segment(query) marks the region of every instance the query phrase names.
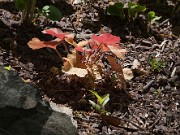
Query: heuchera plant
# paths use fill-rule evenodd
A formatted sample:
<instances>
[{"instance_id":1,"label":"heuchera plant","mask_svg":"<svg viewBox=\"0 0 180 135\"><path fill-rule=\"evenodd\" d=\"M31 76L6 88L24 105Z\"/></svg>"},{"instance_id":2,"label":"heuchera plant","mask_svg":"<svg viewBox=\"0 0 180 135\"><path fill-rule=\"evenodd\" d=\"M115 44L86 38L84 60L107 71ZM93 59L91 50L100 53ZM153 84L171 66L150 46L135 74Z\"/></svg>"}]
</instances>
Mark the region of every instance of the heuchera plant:
<instances>
[{"instance_id":1,"label":"heuchera plant","mask_svg":"<svg viewBox=\"0 0 180 135\"><path fill-rule=\"evenodd\" d=\"M28 42L28 46L34 50L39 49L46 47L54 49L60 58L64 63L62 67L62 71L67 74L72 75L76 75L79 77L83 77L87 76L92 79L96 80L98 79L102 79L103 72L102 69L104 69L104 65L102 61L103 58L107 59L111 66L113 71L115 71L124 79L122 70L121 65L117 63L116 58L124 60L124 54L128 51L124 49L122 49L119 45L120 41L120 37L114 36L108 33L99 36L93 35L92 34L92 39L83 41L76 43L74 40L74 35L72 34L63 33L60 29L55 28L51 28L43 31L44 34L49 34L55 37L56 37L56 39L51 41L41 41L41 40L37 38L33 38L32 40ZM61 53L57 50L57 46L62 44L63 45L67 53L67 57L63 57ZM74 50L73 48L70 52L67 47L67 43L73 46Z\"/></svg>"}]
</instances>

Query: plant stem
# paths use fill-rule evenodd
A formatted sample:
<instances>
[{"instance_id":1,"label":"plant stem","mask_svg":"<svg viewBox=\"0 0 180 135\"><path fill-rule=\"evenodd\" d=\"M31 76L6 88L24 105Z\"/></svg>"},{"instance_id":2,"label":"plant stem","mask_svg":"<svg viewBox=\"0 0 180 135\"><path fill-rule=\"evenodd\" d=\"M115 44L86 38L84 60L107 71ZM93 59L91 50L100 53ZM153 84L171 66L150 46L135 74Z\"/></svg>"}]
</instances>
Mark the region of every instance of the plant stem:
<instances>
[{"instance_id":1,"label":"plant stem","mask_svg":"<svg viewBox=\"0 0 180 135\"><path fill-rule=\"evenodd\" d=\"M68 50L67 46L63 40L62 43L67 53L69 54L69 50Z\"/></svg>"},{"instance_id":2,"label":"plant stem","mask_svg":"<svg viewBox=\"0 0 180 135\"><path fill-rule=\"evenodd\" d=\"M64 62L64 60L60 52L56 49L54 49L61 60Z\"/></svg>"},{"instance_id":3,"label":"plant stem","mask_svg":"<svg viewBox=\"0 0 180 135\"><path fill-rule=\"evenodd\" d=\"M22 22L24 22L28 24L32 23L32 19L34 18L34 12L36 4L36 0L27 0L27 4L25 8L22 13Z\"/></svg>"}]
</instances>

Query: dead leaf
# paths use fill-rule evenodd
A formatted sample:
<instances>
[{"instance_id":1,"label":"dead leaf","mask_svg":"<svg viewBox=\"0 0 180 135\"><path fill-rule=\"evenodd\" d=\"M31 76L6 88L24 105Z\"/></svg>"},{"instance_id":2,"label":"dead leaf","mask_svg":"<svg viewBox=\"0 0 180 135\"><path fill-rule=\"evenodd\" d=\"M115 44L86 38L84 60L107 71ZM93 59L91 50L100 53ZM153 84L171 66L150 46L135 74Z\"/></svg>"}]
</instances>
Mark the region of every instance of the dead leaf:
<instances>
[{"instance_id":1,"label":"dead leaf","mask_svg":"<svg viewBox=\"0 0 180 135\"><path fill-rule=\"evenodd\" d=\"M82 41L77 44L77 47L82 47L88 44L90 42L87 40L83 41Z\"/></svg>"},{"instance_id":2,"label":"dead leaf","mask_svg":"<svg viewBox=\"0 0 180 135\"><path fill-rule=\"evenodd\" d=\"M125 49L120 49L113 46L108 46L108 47L113 54L114 54L119 58L123 60L125 59L124 54L128 51Z\"/></svg>"},{"instance_id":3,"label":"dead leaf","mask_svg":"<svg viewBox=\"0 0 180 135\"><path fill-rule=\"evenodd\" d=\"M62 67L62 71L66 72L70 70L72 66L69 61L66 60L63 65Z\"/></svg>"},{"instance_id":4,"label":"dead leaf","mask_svg":"<svg viewBox=\"0 0 180 135\"><path fill-rule=\"evenodd\" d=\"M73 67L71 67L69 71L67 71L61 70L65 73L71 75L77 75L79 77L85 77L88 73L89 72L85 69Z\"/></svg>"},{"instance_id":5,"label":"dead leaf","mask_svg":"<svg viewBox=\"0 0 180 135\"><path fill-rule=\"evenodd\" d=\"M96 64L91 64L93 65L87 65L88 69L89 72L90 70L90 73L94 75L95 79L98 79L96 80L102 79L102 70L101 72L102 67L101 66Z\"/></svg>"},{"instance_id":6,"label":"dead leaf","mask_svg":"<svg viewBox=\"0 0 180 135\"><path fill-rule=\"evenodd\" d=\"M101 118L109 124L115 126L115 127L124 126L125 124L126 123L122 120L116 117L111 116L107 115L101 115Z\"/></svg>"},{"instance_id":7,"label":"dead leaf","mask_svg":"<svg viewBox=\"0 0 180 135\"><path fill-rule=\"evenodd\" d=\"M22 82L29 83L33 81L29 79L28 79L20 78L24 81Z\"/></svg>"},{"instance_id":8,"label":"dead leaf","mask_svg":"<svg viewBox=\"0 0 180 135\"><path fill-rule=\"evenodd\" d=\"M140 68L141 65L140 62L136 59L135 58L132 64L132 69L136 69Z\"/></svg>"},{"instance_id":9,"label":"dead leaf","mask_svg":"<svg viewBox=\"0 0 180 135\"><path fill-rule=\"evenodd\" d=\"M131 80L134 76L132 70L129 68L124 68L123 71L124 78L127 80Z\"/></svg>"},{"instance_id":10,"label":"dead leaf","mask_svg":"<svg viewBox=\"0 0 180 135\"><path fill-rule=\"evenodd\" d=\"M50 72L54 74L59 74L59 68L53 66L53 67L50 68Z\"/></svg>"},{"instance_id":11,"label":"dead leaf","mask_svg":"<svg viewBox=\"0 0 180 135\"><path fill-rule=\"evenodd\" d=\"M65 38L65 41L69 44L75 47L77 46L77 44L74 40L73 38L69 37L70 38Z\"/></svg>"},{"instance_id":12,"label":"dead leaf","mask_svg":"<svg viewBox=\"0 0 180 135\"><path fill-rule=\"evenodd\" d=\"M106 57L112 68L112 70L113 70L120 73L121 74L123 74L121 65L117 63L114 57L110 56L106 56Z\"/></svg>"}]
</instances>

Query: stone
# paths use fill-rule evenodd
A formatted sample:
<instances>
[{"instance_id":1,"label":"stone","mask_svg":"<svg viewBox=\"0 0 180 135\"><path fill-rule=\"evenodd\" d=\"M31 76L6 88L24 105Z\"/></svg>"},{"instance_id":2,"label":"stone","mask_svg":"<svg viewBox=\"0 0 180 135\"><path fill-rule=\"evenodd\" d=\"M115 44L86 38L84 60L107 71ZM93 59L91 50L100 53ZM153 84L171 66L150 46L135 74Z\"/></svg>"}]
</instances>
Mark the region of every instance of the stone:
<instances>
[{"instance_id":1,"label":"stone","mask_svg":"<svg viewBox=\"0 0 180 135\"><path fill-rule=\"evenodd\" d=\"M3 134L3 135L7 134L14 135L77 135L78 133L77 129L76 128L72 123L71 121L71 117L64 113L59 112L52 110L48 102L43 101L41 98L37 88L27 83L23 82L16 72L11 70L7 70L2 66L0 66L0 135Z\"/></svg>"}]
</instances>

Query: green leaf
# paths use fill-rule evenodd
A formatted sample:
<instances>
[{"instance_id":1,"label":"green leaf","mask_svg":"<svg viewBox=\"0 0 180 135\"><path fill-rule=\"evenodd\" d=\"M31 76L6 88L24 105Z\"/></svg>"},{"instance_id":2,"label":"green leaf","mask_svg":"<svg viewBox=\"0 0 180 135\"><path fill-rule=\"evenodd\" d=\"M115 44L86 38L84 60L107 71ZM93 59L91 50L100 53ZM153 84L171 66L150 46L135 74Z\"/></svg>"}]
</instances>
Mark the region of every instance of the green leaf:
<instances>
[{"instance_id":1,"label":"green leaf","mask_svg":"<svg viewBox=\"0 0 180 135\"><path fill-rule=\"evenodd\" d=\"M53 21L57 21L61 19L62 18L62 14L59 9L52 5L47 5L43 7L42 10L43 15L48 19L52 20Z\"/></svg>"},{"instance_id":2,"label":"green leaf","mask_svg":"<svg viewBox=\"0 0 180 135\"><path fill-rule=\"evenodd\" d=\"M152 24L156 21L161 19L161 17L156 16L154 11L150 11L149 13L148 11L147 17L148 21Z\"/></svg>"},{"instance_id":3,"label":"green leaf","mask_svg":"<svg viewBox=\"0 0 180 135\"><path fill-rule=\"evenodd\" d=\"M133 11L134 12L142 12L146 11L146 7L142 5L137 4L135 3L129 2L128 5L129 9Z\"/></svg>"},{"instance_id":4,"label":"green leaf","mask_svg":"<svg viewBox=\"0 0 180 135\"><path fill-rule=\"evenodd\" d=\"M142 12L146 11L146 7L142 5L138 5L137 10L136 8L137 12Z\"/></svg>"},{"instance_id":5,"label":"green leaf","mask_svg":"<svg viewBox=\"0 0 180 135\"><path fill-rule=\"evenodd\" d=\"M99 96L97 92L92 90L88 90L94 95L95 95L98 100L99 104L102 105L103 99Z\"/></svg>"},{"instance_id":6,"label":"green leaf","mask_svg":"<svg viewBox=\"0 0 180 135\"><path fill-rule=\"evenodd\" d=\"M136 3L128 2L128 7L129 9L133 9L137 8L138 5Z\"/></svg>"},{"instance_id":7,"label":"green leaf","mask_svg":"<svg viewBox=\"0 0 180 135\"><path fill-rule=\"evenodd\" d=\"M9 66L7 66L3 67L7 70L10 70L11 68L10 64Z\"/></svg>"},{"instance_id":8,"label":"green leaf","mask_svg":"<svg viewBox=\"0 0 180 135\"><path fill-rule=\"evenodd\" d=\"M146 7L142 5L136 4L137 3L128 2L128 11L129 17L133 18L131 17L137 17L137 16L139 12L143 12L146 11Z\"/></svg>"},{"instance_id":9,"label":"green leaf","mask_svg":"<svg viewBox=\"0 0 180 135\"><path fill-rule=\"evenodd\" d=\"M151 21L155 16L155 12L154 11L150 11L150 13L149 11L147 15L148 21Z\"/></svg>"},{"instance_id":10,"label":"green leaf","mask_svg":"<svg viewBox=\"0 0 180 135\"><path fill-rule=\"evenodd\" d=\"M96 110L100 112L101 111L101 107L93 101L91 100L89 100L89 102Z\"/></svg>"},{"instance_id":11,"label":"green leaf","mask_svg":"<svg viewBox=\"0 0 180 135\"><path fill-rule=\"evenodd\" d=\"M26 8L27 4L28 1L26 0L16 0L15 3L15 7L19 10L24 10Z\"/></svg>"},{"instance_id":12,"label":"green leaf","mask_svg":"<svg viewBox=\"0 0 180 135\"><path fill-rule=\"evenodd\" d=\"M115 3L114 5L110 5L107 9L107 13L110 15L117 16L121 16L119 17L124 18L125 14L124 13L124 4L122 3Z\"/></svg>"},{"instance_id":13,"label":"green leaf","mask_svg":"<svg viewBox=\"0 0 180 135\"><path fill-rule=\"evenodd\" d=\"M101 100L103 100L102 107L104 107L110 99L109 96L111 95L107 94L104 96L103 95L103 99Z\"/></svg>"},{"instance_id":14,"label":"green leaf","mask_svg":"<svg viewBox=\"0 0 180 135\"><path fill-rule=\"evenodd\" d=\"M156 16L155 18L151 20L151 24L152 24L157 21L161 19L161 15L160 17Z\"/></svg>"},{"instance_id":15,"label":"green leaf","mask_svg":"<svg viewBox=\"0 0 180 135\"><path fill-rule=\"evenodd\" d=\"M107 94L102 97L100 97L96 91L90 90L89 91L94 95L95 95L98 100L100 106L104 107L109 100L110 100L109 95L110 94Z\"/></svg>"}]
</instances>

